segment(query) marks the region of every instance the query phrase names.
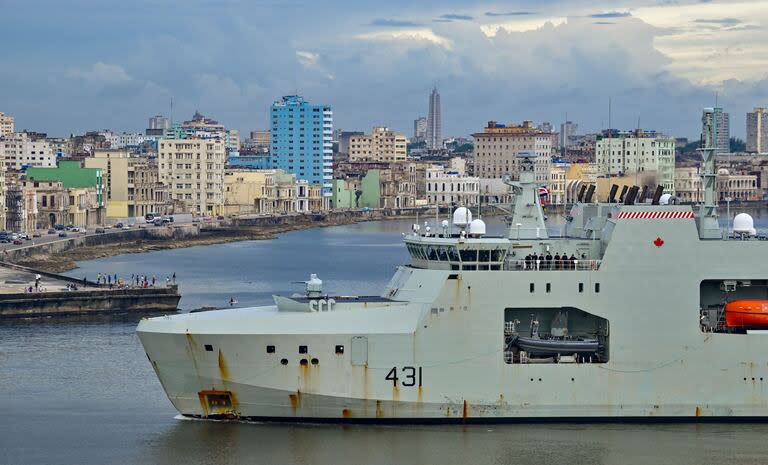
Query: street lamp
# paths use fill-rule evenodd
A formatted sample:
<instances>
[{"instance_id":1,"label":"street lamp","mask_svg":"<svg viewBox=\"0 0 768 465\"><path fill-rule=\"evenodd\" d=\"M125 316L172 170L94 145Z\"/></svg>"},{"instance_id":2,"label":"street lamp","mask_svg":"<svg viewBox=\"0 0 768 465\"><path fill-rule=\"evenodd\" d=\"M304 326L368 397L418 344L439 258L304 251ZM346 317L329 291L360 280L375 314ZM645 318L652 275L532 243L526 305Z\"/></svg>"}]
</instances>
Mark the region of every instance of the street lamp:
<instances>
[{"instance_id":1,"label":"street lamp","mask_svg":"<svg viewBox=\"0 0 768 465\"><path fill-rule=\"evenodd\" d=\"M730 203L733 199L733 198L729 196L724 199L726 201L727 205L727 236L729 239L731 232L731 224L730 207Z\"/></svg>"}]
</instances>

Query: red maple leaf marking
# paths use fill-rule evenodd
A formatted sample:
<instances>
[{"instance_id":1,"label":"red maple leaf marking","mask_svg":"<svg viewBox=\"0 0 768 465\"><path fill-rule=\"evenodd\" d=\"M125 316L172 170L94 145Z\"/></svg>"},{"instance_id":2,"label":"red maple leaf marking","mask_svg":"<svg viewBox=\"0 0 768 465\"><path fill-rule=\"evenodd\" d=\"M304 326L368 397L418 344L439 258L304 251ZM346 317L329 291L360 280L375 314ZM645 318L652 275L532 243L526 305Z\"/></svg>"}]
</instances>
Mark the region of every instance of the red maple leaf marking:
<instances>
[{"instance_id":1,"label":"red maple leaf marking","mask_svg":"<svg viewBox=\"0 0 768 465\"><path fill-rule=\"evenodd\" d=\"M657 237L653 242L653 243L656 247L660 247L664 245L664 241L659 237Z\"/></svg>"}]
</instances>

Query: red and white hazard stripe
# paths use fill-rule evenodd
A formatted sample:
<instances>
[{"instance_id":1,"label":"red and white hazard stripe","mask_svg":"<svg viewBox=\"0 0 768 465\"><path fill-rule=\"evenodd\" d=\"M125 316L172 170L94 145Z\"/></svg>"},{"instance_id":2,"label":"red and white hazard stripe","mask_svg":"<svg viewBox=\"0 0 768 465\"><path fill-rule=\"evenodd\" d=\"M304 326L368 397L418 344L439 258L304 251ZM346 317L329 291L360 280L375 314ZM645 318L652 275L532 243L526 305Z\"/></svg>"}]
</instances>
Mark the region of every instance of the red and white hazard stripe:
<instances>
[{"instance_id":1,"label":"red and white hazard stripe","mask_svg":"<svg viewBox=\"0 0 768 465\"><path fill-rule=\"evenodd\" d=\"M618 213L617 219L690 219L694 218L694 211L689 211L676 212L660 211L642 212L636 211L622 211Z\"/></svg>"}]
</instances>

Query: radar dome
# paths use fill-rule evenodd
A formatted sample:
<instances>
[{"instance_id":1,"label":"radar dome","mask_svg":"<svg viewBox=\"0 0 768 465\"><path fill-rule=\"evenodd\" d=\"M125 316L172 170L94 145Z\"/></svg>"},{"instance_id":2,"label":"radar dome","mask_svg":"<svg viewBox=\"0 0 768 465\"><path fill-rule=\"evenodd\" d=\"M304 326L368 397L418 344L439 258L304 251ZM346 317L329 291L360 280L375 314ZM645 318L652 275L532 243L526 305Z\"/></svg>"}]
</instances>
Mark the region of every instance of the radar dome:
<instances>
[{"instance_id":1,"label":"radar dome","mask_svg":"<svg viewBox=\"0 0 768 465\"><path fill-rule=\"evenodd\" d=\"M729 175L729 173L728 169L724 168L719 168L717 174L720 175Z\"/></svg>"},{"instance_id":2,"label":"radar dome","mask_svg":"<svg viewBox=\"0 0 768 465\"><path fill-rule=\"evenodd\" d=\"M668 194L664 194L660 197L659 202L660 205L669 205L672 197L672 195L667 193Z\"/></svg>"},{"instance_id":3,"label":"radar dome","mask_svg":"<svg viewBox=\"0 0 768 465\"><path fill-rule=\"evenodd\" d=\"M468 208L464 207L459 207L454 211L453 216L453 224L460 227L465 227L472 222L472 216L471 212Z\"/></svg>"},{"instance_id":4,"label":"radar dome","mask_svg":"<svg viewBox=\"0 0 768 465\"><path fill-rule=\"evenodd\" d=\"M481 236L486 234L486 225L484 221L480 219L473 219L469 225L469 234L472 236Z\"/></svg>"},{"instance_id":5,"label":"radar dome","mask_svg":"<svg viewBox=\"0 0 768 465\"><path fill-rule=\"evenodd\" d=\"M748 214L744 213L740 213L734 217L733 224L733 231L737 233L755 235L756 231L754 227L754 222L752 217Z\"/></svg>"},{"instance_id":6,"label":"radar dome","mask_svg":"<svg viewBox=\"0 0 768 465\"><path fill-rule=\"evenodd\" d=\"M444 228L448 228L449 227L449 223L448 220L444 220L441 222L441 226Z\"/></svg>"}]
</instances>

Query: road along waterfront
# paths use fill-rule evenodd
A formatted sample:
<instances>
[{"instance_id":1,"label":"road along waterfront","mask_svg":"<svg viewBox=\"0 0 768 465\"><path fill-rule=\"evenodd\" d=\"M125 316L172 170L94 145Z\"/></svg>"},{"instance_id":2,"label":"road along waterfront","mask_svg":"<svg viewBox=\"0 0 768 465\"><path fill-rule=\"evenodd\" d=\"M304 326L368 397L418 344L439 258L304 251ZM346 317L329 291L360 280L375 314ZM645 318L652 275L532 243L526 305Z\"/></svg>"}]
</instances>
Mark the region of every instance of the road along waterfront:
<instances>
[{"instance_id":1,"label":"road along waterfront","mask_svg":"<svg viewBox=\"0 0 768 465\"><path fill-rule=\"evenodd\" d=\"M762 439L768 432L768 425L534 425L374 427L370 426L241 424L177 420L134 334L138 316L108 316L0 323L0 430L0 447L3 464L153 464L158 463L355 464L541 464L682 464L765 463L768 446ZM270 303L270 294L302 290L289 282L304 279L310 271L318 273L329 291L379 293L395 266L408 260L400 237L413 221L386 221L290 232L274 240L242 242L128 255L80 263L75 276L85 271L124 274L122 270L157 271L158 276L175 270L184 294L183 309L212 305L224 306L233 292L243 305Z\"/></svg>"}]
</instances>

